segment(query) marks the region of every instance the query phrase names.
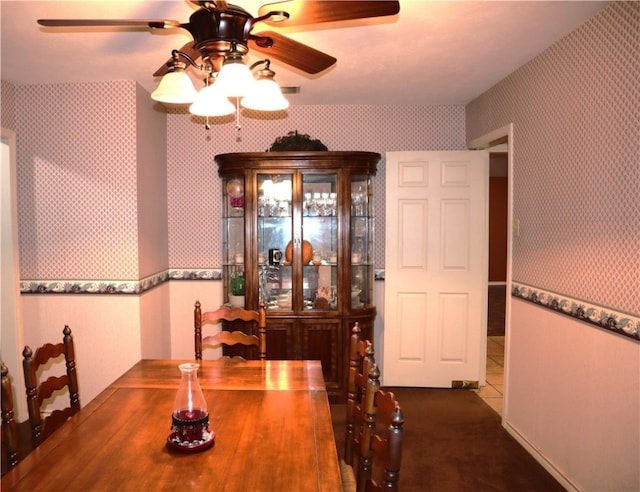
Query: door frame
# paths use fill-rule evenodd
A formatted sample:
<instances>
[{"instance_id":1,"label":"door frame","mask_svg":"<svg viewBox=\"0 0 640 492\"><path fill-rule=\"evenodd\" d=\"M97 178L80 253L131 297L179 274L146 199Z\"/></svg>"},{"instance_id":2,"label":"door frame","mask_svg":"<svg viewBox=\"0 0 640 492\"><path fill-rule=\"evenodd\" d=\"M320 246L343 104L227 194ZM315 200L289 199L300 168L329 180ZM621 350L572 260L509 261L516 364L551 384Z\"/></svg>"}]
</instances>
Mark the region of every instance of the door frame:
<instances>
[{"instance_id":1,"label":"door frame","mask_svg":"<svg viewBox=\"0 0 640 492\"><path fill-rule=\"evenodd\" d=\"M1 164L3 168L2 190L3 214L8 212L2 231L2 248L1 287L1 332L0 336L3 360L8 367L14 393L14 410L16 421L20 422L28 418L25 399L19 396L24 395L25 389L22 373L21 354L24 343L20 289L19 246L18 235L16 136L15 132L6 128L0 128L3 158Z\"/></svg>"},{"instance_id":2,"label":"door frame","mask_svg":"<svg viewBox=\"0 0 640 492\"><path fill-rule=\"evenodd\" d=\"M505 316L504 379L502 422L504 427L506 415L508 414L506 393L508 389L508 381L509 373L508 369L510 332L511 324L511 297L510 293L512 281L513 237L519 235L519 231L514 230L513 203L513 157L514 135L514 126L512 122L468 142L467 149L482 150L489 149L499 144L506 143L508 156L507 187L507 248ZM485 346L487 336L485 331Z\"/></svg>"}]
</instances>

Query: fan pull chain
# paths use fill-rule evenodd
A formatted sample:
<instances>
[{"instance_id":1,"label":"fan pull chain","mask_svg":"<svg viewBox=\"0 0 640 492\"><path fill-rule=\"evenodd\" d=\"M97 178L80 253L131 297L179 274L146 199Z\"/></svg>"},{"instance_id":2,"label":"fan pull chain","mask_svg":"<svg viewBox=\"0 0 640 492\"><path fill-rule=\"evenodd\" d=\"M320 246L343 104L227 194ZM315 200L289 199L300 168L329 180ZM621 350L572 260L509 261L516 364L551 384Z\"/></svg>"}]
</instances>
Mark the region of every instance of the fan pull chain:
<instances>
[{"instance_id":1,"label":"fan pull chain","mask_svg":"<svg viewBox=\"0 0 640 492\"><path fill-rule=\"evenodd\" d=\"M240 119L240 110L239 106L241 105L239 103L240 97L236 98L236 130L239 131L241 130Z\"/></svg>"}]
</instances>

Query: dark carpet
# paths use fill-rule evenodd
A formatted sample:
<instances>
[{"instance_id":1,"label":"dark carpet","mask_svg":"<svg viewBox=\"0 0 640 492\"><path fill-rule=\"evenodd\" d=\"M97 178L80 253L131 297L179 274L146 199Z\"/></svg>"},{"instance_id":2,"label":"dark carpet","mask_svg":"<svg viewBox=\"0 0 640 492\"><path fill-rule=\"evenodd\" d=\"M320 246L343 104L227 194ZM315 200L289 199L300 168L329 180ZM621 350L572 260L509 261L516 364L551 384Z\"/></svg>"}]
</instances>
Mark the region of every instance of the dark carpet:
<instances>
[{"instance_id":1,"label":"dark carpet","mask_svg":"<svg viewBox=\"0 0 640 492\"><path fill-rule=\"evenodd\" d=\"M545 492L564 491L563 487L519 444L507 432L501 425L501 418L472 391L447 389L415 388L385 388L394 392L404 412L405 418L402 464L399 485L400 491L471 492L507 491L512 492ZM345 418L346 406L342 404L331 405L338 455L342 458L344 447Z\"/></svg>"}]
</instances>

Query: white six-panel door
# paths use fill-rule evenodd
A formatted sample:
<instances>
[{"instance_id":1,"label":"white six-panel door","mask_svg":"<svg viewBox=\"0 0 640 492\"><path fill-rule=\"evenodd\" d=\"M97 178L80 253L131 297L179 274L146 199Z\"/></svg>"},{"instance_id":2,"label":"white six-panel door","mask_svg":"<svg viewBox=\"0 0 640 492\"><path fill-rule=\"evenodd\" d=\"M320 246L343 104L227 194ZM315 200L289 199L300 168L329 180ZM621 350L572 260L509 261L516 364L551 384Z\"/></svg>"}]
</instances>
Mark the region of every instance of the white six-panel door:
<instances>
[{"instance_id":1,"label":"white six-panel door","mask_svg":"<svg viewBox=\"0 0 640 492\"><path fill-rule=\"evenodd\" d=\"M451 387L454 381L484 383L486 339L486 306L488 267L488 210L489 154L485 151L437 151L433 152L390 152L386 154L386 187L385 296L383 346L383 385L390 386Z\"/></svg>"}]
</instances>

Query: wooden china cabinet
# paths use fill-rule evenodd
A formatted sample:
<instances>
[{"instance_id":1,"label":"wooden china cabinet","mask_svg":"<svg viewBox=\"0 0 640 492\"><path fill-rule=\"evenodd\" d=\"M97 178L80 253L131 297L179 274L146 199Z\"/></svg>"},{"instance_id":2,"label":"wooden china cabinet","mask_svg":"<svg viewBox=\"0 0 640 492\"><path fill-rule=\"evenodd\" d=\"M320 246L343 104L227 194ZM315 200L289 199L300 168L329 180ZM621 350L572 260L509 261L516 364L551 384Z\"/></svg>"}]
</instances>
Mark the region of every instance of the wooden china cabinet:
<instances>
[{"instance_id":1,"label":"wooden china cabinet","mask_svg":"<svg viewBox=\"0 0 640 492\"><path fill-rule=\"evenodd\" d=\"M376 310L373 304L373 234L374 222L371 181L381 155L372 152L283 151L279 152L221 154L215 157L223 183L223 277L225 302L255 310L263 300L267 309L267 359L308 359L321 361L327 389L333 400L345 398L350 331L356 321L360 324L364 337L371 338Z\"/></svg>"}]
</instances>

